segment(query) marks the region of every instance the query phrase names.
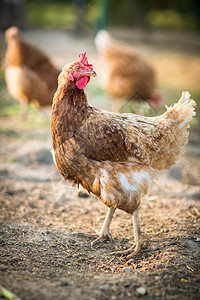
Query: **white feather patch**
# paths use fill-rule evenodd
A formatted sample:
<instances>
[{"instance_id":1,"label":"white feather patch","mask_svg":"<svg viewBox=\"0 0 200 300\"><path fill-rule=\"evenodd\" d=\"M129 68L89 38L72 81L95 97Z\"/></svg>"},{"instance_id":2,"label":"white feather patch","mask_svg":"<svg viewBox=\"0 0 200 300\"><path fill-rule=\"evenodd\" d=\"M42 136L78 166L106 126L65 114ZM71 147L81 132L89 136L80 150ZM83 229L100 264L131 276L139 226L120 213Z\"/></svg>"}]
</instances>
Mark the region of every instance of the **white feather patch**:
<instances>
[{"instance_id":1,"label":"white feather patch","mask_svg":"<svg viewBox=\"0 0 200 300\"><path fill-rule=\"evenodd\" d=\"M123 191L126 192L130 192L135 190L135 187L131 184L129 183L128 178L124 175L126 174L120 173L119 178L118 176L118 180L121 185Z\"/></svg>"},{"instance_id":2,"label":"white feather patch","mask_svg":"<svg viewBox=\"0 0 200 300\"><path fill-rule=\"evenodd\" d=\"M54 150L51 150L50 152L52 156L55 166L56 165L56 161L55 154Z\"/></svg>"},{"instance_id":3,"label":"white feather patch","mask_svg":"<svg viewBox=\"0 0 200 300\"><path fill-rule=\"evenodd\" d=\"M133 172L132 175L135 182L139 185L141 184L141 181L142 183L144 179L150 187L151 179L149 173L143 170L139 172Z\"/></svg>"}]
</instances>

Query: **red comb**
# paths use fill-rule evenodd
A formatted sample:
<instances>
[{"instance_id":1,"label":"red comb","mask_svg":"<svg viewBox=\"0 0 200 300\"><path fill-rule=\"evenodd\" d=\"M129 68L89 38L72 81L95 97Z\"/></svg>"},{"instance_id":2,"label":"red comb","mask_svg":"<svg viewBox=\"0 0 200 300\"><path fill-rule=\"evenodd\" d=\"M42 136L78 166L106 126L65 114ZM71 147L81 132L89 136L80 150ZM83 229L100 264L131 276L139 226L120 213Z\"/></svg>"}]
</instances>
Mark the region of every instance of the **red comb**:
<instances>
[{"instance_id":1,"label":"red comb","mask_svg":"<svg viewBox=\"0 0 200 300\"><path fill-rule=\"evenodd\" d=\"M84 53L80 53L79 56L81 62L85 65L89 67L93 67L93 65L88 63L88 58L87 60L86 52Z\"/></svg>"}]
</instances>

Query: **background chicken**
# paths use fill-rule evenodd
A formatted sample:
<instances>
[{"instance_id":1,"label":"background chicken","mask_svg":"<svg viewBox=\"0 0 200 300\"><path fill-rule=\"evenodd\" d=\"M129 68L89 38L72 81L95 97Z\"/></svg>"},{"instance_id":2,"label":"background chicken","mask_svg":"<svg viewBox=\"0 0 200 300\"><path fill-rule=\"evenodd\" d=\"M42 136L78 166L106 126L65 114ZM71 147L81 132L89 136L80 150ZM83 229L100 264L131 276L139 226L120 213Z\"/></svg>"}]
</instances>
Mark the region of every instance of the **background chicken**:
<instances>
[{"instance_id":1,"label":"background chicken","mask_svg":"<svg viewBox=\"0 0 200 300\"><path fill-rule=\"evenodd\" d=\"M115 98L130 100L144 100L148 102L151 107L155 108L159 105L160 101L160 96L156 89L156 76L155 72L153 68L148 61L129 47L123 43L118 41L114 40L108 32L104 30L98 32L95 38L95 44L99 54L101 63L101 82L102 86L109 94Z\"/></svg>"},{"instance_id":2,"label":"background chicken","mask_svg":"<svg viewBox=\"0 0 200 300\"><path fill-rule=\"evenodd\" d=\"M132 114L115 114L89 106L84 89L91 77L96 75L91 64L89 64L85 54L80 54L80 60L65 66L59 76L57 91L54 96L52 107L52 120L51 129L54 158L57 168L64 178L81 185L109 207L107 215L98 238L91 243L93 245L106 237L111 238L109 227L116 208L123 210L132 215L133 219L135 245L126 251L120 251L116 254L130 254L129 258L135 255L141 250L141 236L138 215L138 209L142 196L146 194L151 185L157 170L170 168L184 151L184 147L188 140L188 131L189 123L195 114L194 110L195 102L191 100L188 92L184 92L178 103L168 109L163 115L151 118Z\"/></svg>"},{"instance_id":3,"label":"background chicken","mask_svg":"<svg viewBox=\"0 0 200 300\"><path fill-rule=\"evenodd\" d=\"M9 91L12 96L21 102L22 107L26 108L28 103L33 103L39 106L46 106L51 105L53 95L56 90L57 86L57 79L59 71L51 62L49 58L40 50L23 39L18 28L16 27L11 27L6 31L5 35L7 43L6 62L6 69L5 74L7 86Z\"/></svg>"}]
</instances>

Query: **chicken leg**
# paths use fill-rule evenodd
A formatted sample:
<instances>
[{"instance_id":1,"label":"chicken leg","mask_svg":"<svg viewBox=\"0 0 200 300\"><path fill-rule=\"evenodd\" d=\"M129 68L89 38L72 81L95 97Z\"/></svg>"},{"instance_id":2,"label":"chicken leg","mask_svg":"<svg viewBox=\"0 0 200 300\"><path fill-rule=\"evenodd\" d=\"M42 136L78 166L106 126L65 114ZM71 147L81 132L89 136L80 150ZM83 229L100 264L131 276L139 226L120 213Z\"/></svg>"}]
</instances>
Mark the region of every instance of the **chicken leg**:
<instances>
[{"instance_id":1,"label":"chicken leg","mask_svg":"<svg viewBox=\"0 0 200 300\"><path fill-rule=\"evenodd\" d=\"M137 208L132 215L133 222L134 238L134 242L135 242L133 246L128 249L127 250L114 252L113 254L118 255L128 255L127 258L131 258L138 254L142 248L141 233L139 219L139 212Z\"/></svg>"},{"instance_id":2,"label":"chicken leg","mask_svg":"<svg viewBox=\"0 0 200 300\"><path fill-rule=\"evenodd\" d=\"M112 236L109 231L109 227L111 223L114 213L116 209L117 208L112 207L111 206L108 210L107 214L102 227L99 234L99 237L92 242L91 245L92 246L93 246L99 242L104 240L107 236L111 242L112 240Z\"/></svg>"}]
</instances>

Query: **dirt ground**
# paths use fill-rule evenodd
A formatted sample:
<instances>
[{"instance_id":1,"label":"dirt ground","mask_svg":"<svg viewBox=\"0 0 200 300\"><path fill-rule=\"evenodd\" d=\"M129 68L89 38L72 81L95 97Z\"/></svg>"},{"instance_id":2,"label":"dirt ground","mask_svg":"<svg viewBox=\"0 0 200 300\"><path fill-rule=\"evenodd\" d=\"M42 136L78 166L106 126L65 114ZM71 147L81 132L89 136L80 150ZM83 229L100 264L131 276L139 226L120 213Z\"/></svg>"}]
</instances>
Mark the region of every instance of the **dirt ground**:
<instances>
[{"instance_id":1,"label":"dirt ground","mask_svg":"<svg viewBox=\"0 0 200 300\"><path fill-rule=\"evenodd\" d=\"M111 232L114 238L113 243L106 241L92 248L91 242L100 229L106 213L106 207L95 198L63 181L61 175L57 172L50 153L51 148L50 133L50 110L42 111L30 110L25 120L14 110L17 104L9 99L10 107L6 112L1 114L0 125L0 251L0 284L17 295L24 300L62 300L66 299L73 300L83 299L87 300L150 299L200 299L200 233L199 228L200 210L200 129L197 121L191 128L190 140L185 156L170 170L164 171L159 174L155 184L149 194L142 202L140 212L140 219L144 242L143 248L140 254L133 259L129 261L124 256L118 257L111 254L114 250L127 249L133 240L133 232L131 216L120 210L116 212L111 225ZM98 84L94 83L94 90L88 88L89 99L93 96L93 102L99 106L105 106L100 101L105 95L101 93L96 93ZM60 65L64 64L65 47L63 51L59 49L54 56L55 61ZM158 50L149 45L141 48L155 57ZM83 51L82 47L87 44L87 39L81 43L73 39L78 52ZM171 93L171 86L167 81L168 87L161 87L166 99ZM97 62L94 48L90 42L86 49ZM67 53L67 58L72 58L73 52L71 47ZM34 32L28 33L34 41L38 35ZM54 54L55 42L49 48ZM44 49L45 40L41 38L41 45ZM192 59L199 59L198 55L194 53ZM168 70L165 68L162 81ZM191 84L196 84L196 78L193 74L195 79ZM189 58L187 52L185 62ZM58 34L58 40L63 38ZM89 83L92 87L94 80Z\"/></svg>"}]
</instances>

